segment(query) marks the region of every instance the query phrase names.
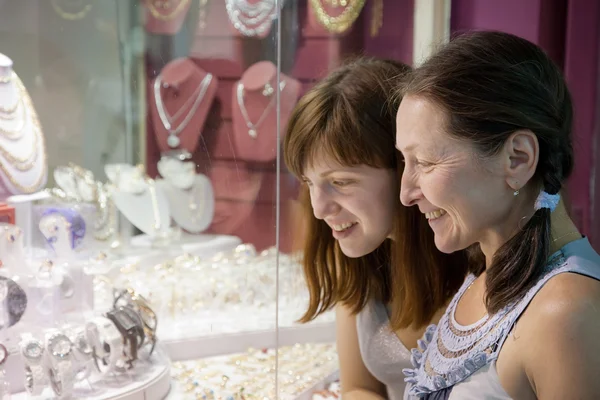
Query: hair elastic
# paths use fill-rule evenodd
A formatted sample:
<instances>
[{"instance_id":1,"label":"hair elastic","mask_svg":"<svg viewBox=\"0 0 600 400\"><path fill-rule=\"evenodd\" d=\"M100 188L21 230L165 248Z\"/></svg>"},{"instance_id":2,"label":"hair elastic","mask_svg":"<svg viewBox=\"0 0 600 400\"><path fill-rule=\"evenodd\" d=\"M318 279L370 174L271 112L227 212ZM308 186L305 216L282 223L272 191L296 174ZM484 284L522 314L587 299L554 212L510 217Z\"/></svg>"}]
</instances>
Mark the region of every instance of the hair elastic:
<instances>
[{"instance_id":1,"label":"hair elastic","mask_svg":"<svg viewBox=\"0 0 600 400\"><path fill-rule=\"evenodd\" d=\"M550 194L542 190L535 201L534 208L536 211L540 209L547 208L552 212L555 210L560 200L560 194Z\"/></svg>"}]
</instances>

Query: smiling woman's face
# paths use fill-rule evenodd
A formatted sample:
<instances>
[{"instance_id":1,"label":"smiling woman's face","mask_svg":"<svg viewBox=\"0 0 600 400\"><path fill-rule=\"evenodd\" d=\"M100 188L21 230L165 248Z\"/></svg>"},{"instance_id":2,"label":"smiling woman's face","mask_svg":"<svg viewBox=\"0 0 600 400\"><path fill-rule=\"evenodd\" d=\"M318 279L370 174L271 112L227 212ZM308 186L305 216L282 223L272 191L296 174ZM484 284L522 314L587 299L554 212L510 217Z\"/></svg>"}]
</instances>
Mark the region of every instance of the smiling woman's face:
<instances>
[{"instance_id":1,"label":"smiling woman's face","mask_svg":"<svg viewBox=\"0 0 600 400\"><path fill-rule=\"evenodd\" d=\"M466 248L475 242L502 241L497 235L506 231L505 226L513 199L507 188L503 172L503 167L498 157L478 158L476 149L468 142L456 139L446 132L445 113L426 99L408 95L402 100L397 116L396 146L403 154L405 166L402 178L400 200L406 206L418 206L421 212L425 214L434 233L436 246L442 252L449 253Z\"/></svg>"},{"instance_id":2,"label":"smiling woman's face","mask_svg":"<svg viewBox=\"0 0 600 400\"><path fill-rule=\"evenodd\" d=\"M309 189L312 208L315 217L326 222L332 230L332 235L338 242L343 253L347 256L353 258L361 257L377 249L391 234L397 205L398 185L395 170L376 168L363 165L350 167L339 164L330 157L319 155L305 169L303 179Z\"/></svg>"}]
</instances>

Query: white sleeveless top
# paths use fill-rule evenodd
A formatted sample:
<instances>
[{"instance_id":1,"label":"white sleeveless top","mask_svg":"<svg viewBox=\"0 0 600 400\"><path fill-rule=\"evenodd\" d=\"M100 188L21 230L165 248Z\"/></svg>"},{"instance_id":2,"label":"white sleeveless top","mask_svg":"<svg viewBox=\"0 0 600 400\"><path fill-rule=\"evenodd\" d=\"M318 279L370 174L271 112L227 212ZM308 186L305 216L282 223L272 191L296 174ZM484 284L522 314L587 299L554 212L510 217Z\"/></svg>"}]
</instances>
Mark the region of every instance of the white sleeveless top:
<instances>
[{"instance_id":1,"label":"white sleeveless top","mask_svg":"<svg viewBox=\"0 0 600 400\"><path fill-rule=\"evenodd\" d=\"M361 356L366 367L373 376L386 386L389 400L401 400L404 395L406 385L404 381L403 369L411 367L411 354L390 327L389 317L385 305L379 302L370 301L356 317L357 331Z\"/></svg>"},{"instance_id":2,"label":"white sleeveless top","mask_svg":"<svg viewBox=\"0 0 600 400\"><path fill-rule=\"evenodd\" d=\"M600 280L600 257L593 249L586 237L568 244L550 257L543 276L534 287L529 290L524 298L506 307L495 314L468 326L462 326L455 321L454 314L458 302L475 277L470 275L453 299L438 324L429 326L424 336L418 343L419 348L411 351L411 361L414 367L403 370L408 384L404 398L408 400L418 399L433 400L502 400L511 399L501 385L496 369L496 361L503 344L519 317L546 282L558 274L567 272L576 273Z\"/></svg>"}]
</instances>

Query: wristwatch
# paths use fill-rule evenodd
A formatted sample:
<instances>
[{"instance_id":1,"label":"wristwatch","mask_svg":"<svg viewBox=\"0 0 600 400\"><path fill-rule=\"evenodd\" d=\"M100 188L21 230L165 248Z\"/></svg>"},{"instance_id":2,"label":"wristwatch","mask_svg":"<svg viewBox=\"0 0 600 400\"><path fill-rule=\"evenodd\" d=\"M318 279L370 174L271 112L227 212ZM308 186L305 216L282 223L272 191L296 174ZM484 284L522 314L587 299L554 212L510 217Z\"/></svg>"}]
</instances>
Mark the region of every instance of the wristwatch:
<instances>
[{"instance_id":1,"label":"wristwatch","mask_svg":"<svg viewBox=\"0 0 600 400\"><path fill-rule=\"evenodd\" d=\"M25 388L29 394L35 396L40 395L48 383L48 375L47 375L43 360L44 354L44 347L42 342L30 335L23 335L21 343L20 342L21 353L25 366Z\"/></svg>"},{"instance_id":2,"label":"wristwatch","mask_svg":"<svg viewBox=\"0 0 600 400\"><path fill-rule=\"evenodd\" d=\"M27 306L27 296L22 287L13 280L4 276L0 276L0 301L5 302L8 315L8 325L0 324L0 330L8 328L19 322L26 310Z\"/></svg>"},{"instance_id":3,"label":"wristwatch","mask_svg":"<svg viewBox=\"0 0 600 400\"><path fill-rule=\"evenodd\" d=\"M157 327L157 318L156 313L151 309L149 302L140 294L133 289L129 288L118 291L115 296L114 307L126 306L134 309L142 320L144 333L147 340L145 345L150 348L146 354L148 358L152 355L157 341L156 333Z\"/></svg>"},{"instance_id":4,"label":"wristwatch","mask_svg":"<svg viewBox=\"0 0 600 400\"><path fill-rule=\"evenodd\" d=\"M54 329L46 334L46 350L48 355L49 365L49 375L50 385L58 397L68 397L73 390L74 382L74 373L72 356L73 354L73 345L70 339L63 333Z\"/></svg>"},{"instance_id":5,"label":"wristwatch","mask_svg":"<svg viewBox=\"0 0 600 400\"><path fill-rule=\"evenodd\" d=\"M124 351L129 368L133 367L133 363L138 359L138 350L143 345L145 337L142 320L135 310L133 308L125 306L120 306L106 313L106 317L113 322L113 323L122 335L124 347Z\"/></svg>"},{"instance_id":6,"label":"wristwatch","mask_svg":"<svg viewBox=\"0 0 600 400\"><path fill-rule=\"evenodd\" d=\"M71 327L64 328L64 332L70 339L73 345L73 360L74 380L77 382L81 381L89 377L94 367L94 363L93 350L87 339L85 327L79 326Z\"/></svg>"},{"instance_id":7,"label":"wristwatch","mask_svg":"<svg viewBox=\"0 0 600 400\"><path fill-rule=\"evenodd\" d=\"M112 321L104 317L97 317L90 321L86 325L86 337L89 344L92 349L92 354L95 365L99 372L103 374L108 372L117 370L124 365L124 352L123 339L121 334Z\"/></svg>"},{"instance_id":8,"label":"wristwatch","mask_svg":"<svg viewBox=\"0 0 600 400\"><path fill-rule=\"evenodd\" d=\"M0 399L4 399L10 392L7 386L7 382L5 380L5 369L4 365L9 356L9 352L7 348L2 344L0 344Z\"/></svg>"}]
</instances>

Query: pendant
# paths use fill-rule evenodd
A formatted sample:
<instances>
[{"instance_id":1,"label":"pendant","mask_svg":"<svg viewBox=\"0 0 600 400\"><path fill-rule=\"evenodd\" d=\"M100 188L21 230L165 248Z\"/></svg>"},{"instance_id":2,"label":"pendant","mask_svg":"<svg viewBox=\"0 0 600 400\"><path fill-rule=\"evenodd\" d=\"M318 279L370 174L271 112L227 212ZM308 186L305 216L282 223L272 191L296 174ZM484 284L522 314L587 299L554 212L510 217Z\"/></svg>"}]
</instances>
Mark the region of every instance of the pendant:
<instances>
[{"instance_id":1,"label":"pendant","mask_svg":"<svg viewBox=\"0 0 600 400\"><path fill-rule=\"evenodd\" d=\"M248 133L250 137L252 137L254 139L258 138L257 137L257 131L254 129L249 129Z\"/></svg>"},{"instance_id":2,"label":"pendant","mask_svg":"<svg viewBox=\"0 0 600 400\"><path fill-rule=\"evenodd\" d=\"M177 136L173 134L169 134L167 141L168 146L172 148L177 148L180 144L180 140Z\"/></svg>"}]
</instances>

